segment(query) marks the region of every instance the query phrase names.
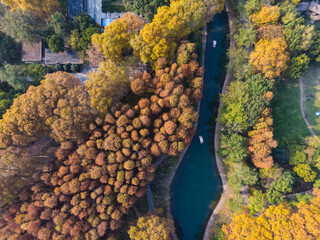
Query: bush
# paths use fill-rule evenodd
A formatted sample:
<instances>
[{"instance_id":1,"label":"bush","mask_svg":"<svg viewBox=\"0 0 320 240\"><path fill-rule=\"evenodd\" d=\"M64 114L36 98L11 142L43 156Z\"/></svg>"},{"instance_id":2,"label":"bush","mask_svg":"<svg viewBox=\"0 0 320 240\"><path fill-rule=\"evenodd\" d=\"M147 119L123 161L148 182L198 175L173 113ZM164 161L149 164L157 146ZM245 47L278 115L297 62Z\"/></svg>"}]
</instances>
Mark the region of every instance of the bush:
<instances>
[{"instance_id":1,"label":"bush","mask_svg":"<svg viewBox=\"0 0 320 240\"><path fill-rule=\"evenodd\" d=\"M77 64L72 64L70 67L71 72L79 72L80 68L81 67Z\"/></svg>"},{"instance_id":2,"label":"bush","mask_svg":"<svg viewBox=\"0 0 320 240\"><path fill-rule=\"evenodd\" d=\"M63 69L63 65L61 64L55 64L54 68L55 68L56 71L62 71Z\"/></svg>"},{"instance_id":3,"label":"bush","mask_svg":"<svg viewBox=\"0 0 320 240\"><path fill-rule=\"evenodd\" d=\"M64 71L69 72L70 72L71 68L71 65L70 64L67 64L63 65L63 67Z\"/></svg>"}]
</instances>

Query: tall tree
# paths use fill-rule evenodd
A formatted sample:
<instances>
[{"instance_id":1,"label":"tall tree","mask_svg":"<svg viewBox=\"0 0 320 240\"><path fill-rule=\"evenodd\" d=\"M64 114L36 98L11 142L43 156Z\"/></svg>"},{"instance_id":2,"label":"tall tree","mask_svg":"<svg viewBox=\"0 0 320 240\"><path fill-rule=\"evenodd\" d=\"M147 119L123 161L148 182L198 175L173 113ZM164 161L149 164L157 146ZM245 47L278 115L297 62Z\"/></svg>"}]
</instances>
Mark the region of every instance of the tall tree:
<instances>
[{"instance_id":1,"label":"tall tree","mask_svg":"<svg viewBox=\"0 0 320 240\"><path fill-rule=\"evenodd\" d=\"M70 139L75 140L89 132L88 124L92 119L94 113L89 106L88 97L84 90L80 80L67 73L58 72L47 76L38 87L30 87L27 92L16 99L13 104L0 121L1 143L1 147L5 147L11 144L20 145L25 145L40 137L45 136L50 133L52 137L58 141L62 141Z\"/></svg>"},{"instance_id":2,"label":"tall tree","mask_svg":"<svg viewBox=\"0 0 320 240\"><path fill-rule=\"evenodd\" d=\"M30 0L26 1L22 0L0 0L7 5L14 11L18 9L22 9L24 11L30 11L34 13L35 15L47 18L53 13L59 10L59 5L57 0Z\"/></svg>"},{"instance_id":3,"label":"tall tree","mask_svg":"<svg viewBox=\"0 0 320 240\"><path fill-rule=\"evenodd\" d=\"M50 17L49 24L48 22L49 27L51 27L56 35L58 35L62 37L64 37L69 30L70 27L68 22L65 17L61 12L54 12Z\"/></svg>"},{"instance_id":4,"label":"tall tree","mask_svg":"<svg viewBox=\"0 0 320 240\"><path fill-rule=\"evenodd\" d=\"M167 219L156 216L148 216L140 217L137 222L136 226L131 226L128 232L131 240L146 240L150 239L167 240L171 240L171 232L174 228L173 222L171 219Z\"/></svg>"},{"instance_id":5,"label":"tall tree","mask_svg":"<svg viewBox=\"0 0 320 240\"><path fill-rule=\"evenodd\" d=\"M101 63L100 67L98 72L92 72L88 74L88 79L85 84L86 89L90 96L91 107L98 110L101 114L105 114L110 105L118 101L122 98L124 93L128 91L130 85L129 78L123 66L119 66L113 62L109 60L105 62Z\"/></svg>"},{"instance_id":6,"label":"tall tree","mask_svg":"<svg viewBox=\"0 0 320 240\"><path fill-rule=\"evenodd\" d=\"M262 39L257 43L256 43L254 51L250 55L250 63L254 65L255 70L263 73L267 78L272 79L280 75L283 71L287 69L287 63L289 59L289 55L286 50L287 45L284 39L280 38L276 38L272 40L268 40Z\"/></svg>"},{"instance_id":7,"label":"tall tree","mask_svg":"<svg viewBox=\"0 0 320 240\"><path fill-rule=\"evenodd\" d=\"M41 18L34 15L31 11L23 12L19 9L15 11L6 11L1 23L2 28L2 32L11 37L18 42L31 42L36 40L43 35L44 31L47 29L46 22Z\"/></svg>"},{"instance_id":8,"label":"tall tree","mask_svg":"<svg viewBox=\"0 0 320 240\"><path fill-rule=\"evenodd\" d=\"M145 23L143 19L136 15L130 13L126 13L120 18L113 21L110 25L106 27L104 33L98 34L93 35L92 39L92 43L98 45L102 48L106 58L114 61L118 61L122 60L122 54L127 51L131 49L129 42L133 37Z\"/></svg>"},{"instance_id":9,"label":"tall tree","mask_svg":"<svg viewBox=\"0 0 320 240\"><path fill-rule=\"evenodd\" d=\"M311 202L302 201L297 204L297 209L293 209L286 203L276 206L272 205L258 216L254 216L245 211L234 215L231 223L223 226L222 230L224 231L226 240L233 239L311 239L319 239L320 235L319 227L320 227L319 221L320 207L320 192L318 188L313 191L314 198L309 201Z\"/></svg>"}]
</instances>

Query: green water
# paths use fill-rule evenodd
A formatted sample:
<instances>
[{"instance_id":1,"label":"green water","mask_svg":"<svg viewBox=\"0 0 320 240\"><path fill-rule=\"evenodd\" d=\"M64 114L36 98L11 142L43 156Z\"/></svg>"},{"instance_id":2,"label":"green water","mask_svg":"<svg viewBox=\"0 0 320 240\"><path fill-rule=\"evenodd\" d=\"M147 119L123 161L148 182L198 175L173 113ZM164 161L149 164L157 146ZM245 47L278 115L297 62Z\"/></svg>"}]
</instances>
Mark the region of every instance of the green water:
<instances>
[{"instance_id":1,"label":"green water","mask_svg":"<svg viewBox=\"0 0 320 240\"><path fill-rule=\"evenodd\" d=\"M221 180L218 174L217 168L213 152L213 141L216 115L218 106L218 99L219 95L225 75L226 53L228 42L226 38L227 26L227 19L226 14L220 14L215 16L214 21L208 24L208 30L207 43L205 57L205 68L203 98L201 103L200 114L198 123L197 132L178 169L171 188L172 200L172 212L176 225L176 231L180 239L187 240L202 239L205 224L211 212L210 207L211 202L217 200L221 194L222 186ZM203 136L204 143L200 145L199 136ZM213 40L217 40L217 47L213 48Z\"/></svg>"}]
</instances>

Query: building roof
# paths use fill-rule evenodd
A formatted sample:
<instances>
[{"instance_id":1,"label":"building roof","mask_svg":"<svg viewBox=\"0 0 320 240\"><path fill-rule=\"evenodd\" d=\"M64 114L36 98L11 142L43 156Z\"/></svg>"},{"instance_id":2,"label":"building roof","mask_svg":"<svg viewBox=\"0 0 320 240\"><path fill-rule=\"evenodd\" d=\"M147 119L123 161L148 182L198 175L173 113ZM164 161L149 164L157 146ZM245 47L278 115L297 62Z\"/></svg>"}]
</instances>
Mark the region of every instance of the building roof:
<instances>
[{"instance_id":1,"label":"building roof","mask_svg":"<svg viewBox=\"0 0 320 240\"><path fill-rule=\"evenodd\" d=\"M111 22L115 20L115 18L104 18L106 19L102 19L102 27L104 27L108 26Z\"/></svg>"},{"instance_id":2,"label":"building roof","mask_svg":"<svg viewBox=\"0 0 320 240\"><path fill-rule=\"evenodd\" d=\"M311 2L309 6L309 10L315 13L320 14L320 4L317 2Z\"/></svg>"},{"instance_id":3,"label":"building roof","mask_svg":"<svg viewBox=\"0 0 320 240\"><path fill-rule=\"evenodd\" d=\"M22 61L25 62L41 62L42 60L42 40L38 40L38 41L31 43L22 43L21 58Z\"/></svg>"},{"instance_id":4,"label":"building roof","mask_svg":"<svg viewBox=\"0 0 320 240\"><path fill-rule=\"evenodd\" d=\"M45 51L45 59L44 63L47 64L58 64L56 63L63 64L81 64L83 63L81 59L77 57L76 53L73 52L69 50L65 50L64 52L56 54L51 52L50 49L46 48Z\"/></svg>"},{"instance_id":5,"label":"building roof","mask_svg":"<svg viewBox=\"0 0 320 240\"><path fill-rule=\"evenodd\" d=\"M309 2L301 2L297 7L297 11L300 12L304 12L308 10L309 6Z\"/></svg>"}]
</instances>

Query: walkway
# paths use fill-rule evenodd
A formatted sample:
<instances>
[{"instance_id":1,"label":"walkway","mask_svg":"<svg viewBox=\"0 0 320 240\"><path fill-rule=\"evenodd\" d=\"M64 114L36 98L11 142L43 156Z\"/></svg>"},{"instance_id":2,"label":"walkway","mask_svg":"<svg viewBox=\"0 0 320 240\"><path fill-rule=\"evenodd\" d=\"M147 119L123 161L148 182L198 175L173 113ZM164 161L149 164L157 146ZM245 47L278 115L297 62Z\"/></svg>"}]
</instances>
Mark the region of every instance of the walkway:
<instances>
[{"instance_id":1,"label":"walkway","mask_svg":"<svg viewBox=\"0 0 320 240\"><path fill-rule=\"evenodd\" d=\"M303 77L300 77L299 81L300 89L300 105L301 113L306 124L312 136L316 136L316 134L314 132L307 119L305 116L303 104L304 91L303 84Z\"/></svg>"}]
</instances>

